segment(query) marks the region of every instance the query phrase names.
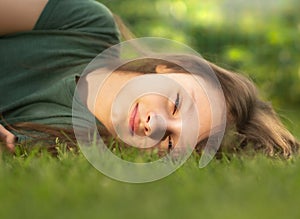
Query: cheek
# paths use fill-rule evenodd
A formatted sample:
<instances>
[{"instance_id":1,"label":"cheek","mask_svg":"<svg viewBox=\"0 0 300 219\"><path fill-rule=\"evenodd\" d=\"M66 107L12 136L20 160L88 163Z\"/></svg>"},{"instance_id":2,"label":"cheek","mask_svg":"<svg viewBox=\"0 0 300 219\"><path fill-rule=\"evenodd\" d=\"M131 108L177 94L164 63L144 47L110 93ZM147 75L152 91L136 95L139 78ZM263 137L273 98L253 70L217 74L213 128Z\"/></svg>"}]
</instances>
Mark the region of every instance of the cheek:
<instances>
[{"instance_id":1,"label":"cheek","mask_svg":"<svg viewBox=\"0 0 300 219\"><path fill-rule=\"evenodd\" d=\"M144 109L146 112L150 111L159 113L166 112L171 109L172 102L170 101L165 97L160 96L156 95L146 95L148 96L141 97L138 101Z\"/></svg>"}]
</instances>

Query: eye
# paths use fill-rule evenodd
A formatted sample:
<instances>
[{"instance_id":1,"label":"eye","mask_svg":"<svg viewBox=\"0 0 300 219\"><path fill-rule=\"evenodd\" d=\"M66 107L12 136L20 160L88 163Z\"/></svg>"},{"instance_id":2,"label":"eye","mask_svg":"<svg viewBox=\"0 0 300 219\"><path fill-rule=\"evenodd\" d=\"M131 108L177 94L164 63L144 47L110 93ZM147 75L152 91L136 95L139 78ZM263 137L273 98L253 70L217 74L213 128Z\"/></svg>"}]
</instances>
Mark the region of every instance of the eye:
<instances>
[{"instance_id":1,"label":"eye","mask_svg":"<svg viewBox=\"0 0 300 219\"><path fill-rule=\"evenodd\" d=\"M168 140L168 151L172 150L173 148L173 143L171 138L169 135Z\"/></svg>"},{"instance_id":2,"label":"eye","mask_svg":"<svg viewBox=\"0 0 300 219\"><path fill-rule=\"evenodd\" d=\"M180 100L179 93L177 93L176 99L174 105L174 109L172 114L174 115L177 111L179 106Z\"/></svg>"}]
</instances>

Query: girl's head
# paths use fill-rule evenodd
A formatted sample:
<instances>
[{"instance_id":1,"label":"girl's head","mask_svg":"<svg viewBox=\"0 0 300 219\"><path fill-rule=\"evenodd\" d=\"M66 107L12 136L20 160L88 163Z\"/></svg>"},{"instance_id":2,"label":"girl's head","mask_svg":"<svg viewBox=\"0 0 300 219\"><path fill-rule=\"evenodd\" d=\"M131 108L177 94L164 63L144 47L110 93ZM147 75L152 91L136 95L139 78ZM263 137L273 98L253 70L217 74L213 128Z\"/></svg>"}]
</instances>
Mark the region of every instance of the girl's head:
<instances>
[{"instance_id":1,"label":"girl's head","mask_svg":"<svg viewBox=\"0 0 300 219\"><path fill-rule=\"evenodd\" d=\"M158 148L161 150L181 149L189 146L193 147L199 142L214 134L222 135L226 124L226 110L225 103L222 91L215 75L211 72L212 70L204 60L194 57L195 61L198 65L176 65L176 59L181 60L185 56L179 56L170 55L157 58L146 58L129 61L115 69L105 79L99 87L99 83L93 84L95 81L99 82L99 79L108 68L100 68L90 73L85 77L87 86L90 93L98 93L94 97L94 102L88 100L93 98L86 97L88 107L93 114L102 122L113 135L118 137L127 144L143 148ZM191 61L194 56L189 56Z\"/></svg>"},{"instance_id":2,"label":"girl's head","mask_svg":"<svg viewBox=\"0 0 300 219\"><path fill-rule=\"evenodd\" d=\"M222 136L225 127L227 135L231 134L232 142L227 141L223 142L222 147L232 151L239 151L246 148L257 150L261 149L270 155L281 154L286 158L299 147L294 137L286 130L269 104L260 100L254 85L249 79L244 76L228 71L197 57L189 55L166 55L159 58L145 58L127 62L116 69L106 81L99 92L93 113L108 129L114 135L129 144L141 147L155 146L163 150L167 150L198 144L200 150L212 134ZM215 152L218 148L218 142L217 146L209 145ZM109 106L105 110L101 109L103 105Z\"/></svg>"}]
</instances>

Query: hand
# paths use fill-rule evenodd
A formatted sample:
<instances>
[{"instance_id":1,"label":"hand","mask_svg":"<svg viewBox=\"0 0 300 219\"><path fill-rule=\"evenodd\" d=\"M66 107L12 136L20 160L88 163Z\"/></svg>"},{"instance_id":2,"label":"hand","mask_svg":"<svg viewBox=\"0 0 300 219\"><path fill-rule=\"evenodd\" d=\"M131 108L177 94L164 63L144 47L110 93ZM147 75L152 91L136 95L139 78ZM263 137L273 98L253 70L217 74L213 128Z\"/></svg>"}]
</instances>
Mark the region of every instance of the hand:
<instances>
[{"instance_id":1,"label":"hand","mask_svg":"<svg viewBox=\"0 0 300 219\"><path fill-rule=\"evenodd\" d=\"M14 135L5 128L0 124L0 141L4 142L6 147L10 152L14 152L15 148L16 136Z\"/></svg>"}]
</instances>

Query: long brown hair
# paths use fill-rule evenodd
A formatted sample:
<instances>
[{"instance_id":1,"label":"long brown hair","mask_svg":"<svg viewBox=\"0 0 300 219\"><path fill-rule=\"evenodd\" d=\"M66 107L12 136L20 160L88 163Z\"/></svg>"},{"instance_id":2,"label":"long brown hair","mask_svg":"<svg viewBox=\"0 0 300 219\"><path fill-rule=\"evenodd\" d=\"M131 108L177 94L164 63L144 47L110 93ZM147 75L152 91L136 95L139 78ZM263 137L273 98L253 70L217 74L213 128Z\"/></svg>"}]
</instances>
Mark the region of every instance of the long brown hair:
<instances>
[{"instance_id":1,"label":"long brown hair","mask_svg":"<svg viewBox=\"0 0 300 219\"><path fill-rule=\"evenodd\" d=\"M271 103L263 101L259 98L257 90L253 82L243 75L231 72L215 65L210 62L210 65L216 74L222 86L227 105L229 121L238 135L240 135L243 139L239 147L244 147L248 145L252 146L254 150L263 149L268 155L273 156L278 154L288 158L294 152L298 151L299 144L295 138L286 128L282 123L272 106Z\"/></svg>"}]
</instances>

